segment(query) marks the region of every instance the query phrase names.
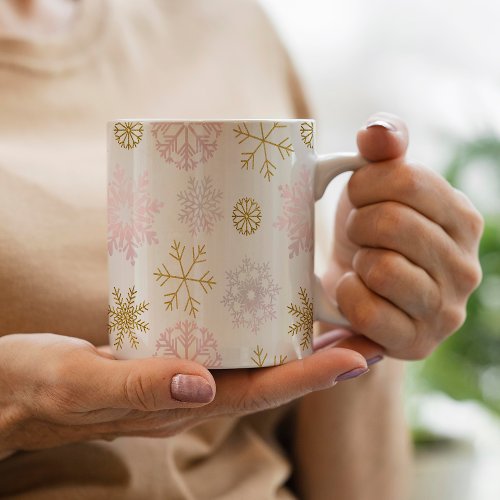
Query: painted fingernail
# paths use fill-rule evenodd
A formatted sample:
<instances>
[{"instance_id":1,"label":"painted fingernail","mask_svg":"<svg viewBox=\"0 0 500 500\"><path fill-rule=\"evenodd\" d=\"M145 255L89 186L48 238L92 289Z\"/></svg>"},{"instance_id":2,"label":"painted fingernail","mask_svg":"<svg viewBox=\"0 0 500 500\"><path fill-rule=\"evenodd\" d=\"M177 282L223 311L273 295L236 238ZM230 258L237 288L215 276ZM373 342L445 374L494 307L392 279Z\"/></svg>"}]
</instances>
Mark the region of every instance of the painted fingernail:
<instances>
[{"instance_id":1,"label":"painted fingernail","mask_svg":"<svg viewBox=\"0 0 500 500\"><path fill-rule=\"evenodd\" d=\"M316 351L329 346L339 341L353 336L353 333L351 331L344 329L338 329L331 331L320 335L313 340L313 349Z\"/></svg>"},{"instance_id":2,"label":"painted fingernail","mask_svg":"<svg viewBox=\"0 0 500 500\"><path fill-rule=\"evenodd\" d=\"M385 128L385 129L393 132L397 130L395 126L389 122L386 121L381 119L374 119L376 120L369 121L366 125L367 129L372 127L379 126Z\"/></svg>"},{"instance_id":3,"label":"painted fingernail","mask_svg":"<svg viewBox=\"0 0 500 500\"><path fill-rule=\"evenodd\" d=\"M214 394L211 386L203 377L195 375L189 375L177 374L172 378L170 388L172 398L180 402L201 403L209 403L213 398Z\"/></svg>"},{"instance_id":4,"label":"painted fingernail","mask_svg":"<svg viewBox=\"0 0 500 500\"><path fill-rule=\"evenodd\" d=\"M344 381L358 377L368 372L370 370L367 368L357 368L346 372L340 375L336 378L336 382Z\"/></svg>"},{"instance_id":5,"label":"painted fingernail","mask_svg":"<svg viewBox=\"0 0 500 500\"><path fill-rule=\"evenodd\" d=\"M377 363L383 359L383 357L382 355L378 355L367 359L366 362L368 366L370 366Z\"/></svg>"}]
</instances>

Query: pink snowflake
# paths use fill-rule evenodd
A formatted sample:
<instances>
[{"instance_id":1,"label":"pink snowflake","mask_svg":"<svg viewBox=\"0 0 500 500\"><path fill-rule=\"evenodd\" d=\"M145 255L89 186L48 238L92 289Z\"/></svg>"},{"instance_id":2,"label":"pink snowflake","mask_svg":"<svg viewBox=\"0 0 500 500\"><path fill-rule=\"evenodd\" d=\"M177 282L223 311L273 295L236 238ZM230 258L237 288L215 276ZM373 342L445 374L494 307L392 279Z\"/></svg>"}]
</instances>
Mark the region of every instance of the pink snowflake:
<instances>
[{"instance_id":1,"label":"pink snowflake","mask_svg":"<svg viewBox=\"0 0 500 500\"><path fill-rule=\"evenodd\" d=\"M156 233L152 228L155 216L163 205L163 203L152 198L149 192L149 177L147 171L141 174L135 183L126 174L124 168L117 165L108 184L108 251L111 256L114 250L125 253L127 259L134 265L137 254L137 249L145 243L149 245L159 243Z\"/></svg>"},{"instance_id":2,"label":"pink snowflake","mask_svg":"<svg viewBox=\"0 0 500 500\"><path fill-rule=\"evenodd\" d=\"M273 225L280 230L286 229L287 230L290 243L288 247L289 251L289 258L299 255L300 251L309 252L313 251L314 241L314 201L310 171L306 168L303 168L299 171L298 180L291 185L287 184L279 186L280 194L283 204L283 212L277 219Z\"/></svg>"},{"instance_id":3,"label":"pink snowflake","mask_svg":"<svg viewBox=\"0 0 500 500\"><path fill-rule=\"evenodd\" d=\"M257 333L263 324L276 318L275 301L280 289L273 281L269 263L256 263L245 257L239 267L234 270L226 271L226 278L227 282L226 289L222 302L228 309L233 319L233 326L249 328L253 333Z\"/></svg>"},{"instance_id":4,"label":"pink snowflake","mask_svg":"<svg viewBox=\"0 0 500 500\"><path fill-rule=\"evenodd\" d=\"M178 214L179 221L188 225L192 235L195 236L199 233L204 232L210 233L213 230L215 223L223 217L222 211L220 207L220 203L222 199L222 192L213 186L211 178L207 176L200 181L196 180L193 176L188 179L188 188L184 191L179 192L177 196L181 209Z\"/></svg>"},{"instance_id":5,"label":"pink snowflake","mask_svg":"<svg viewBox=\"0 0 500 500\"><path fill-rule=\"evenodd\" d=\"M197 362L208 368L221 367L222 357L217 348L217 343L213 334L206 327L200 327L193 321L186 320L177 322L173 327L168 327L160 335L159 339L156 343L156 349L155 356L173 357L192 360Z\"/></svg>"},{"instance_id":6,"label":"pink snowflake","mask_svg":"<svg viewBox=\"0 0 500 500\"><path fill-rule=\"evenodd\" d=\"M156 123L152 125L152 134L155 140L155 146L161 157L168 163L174 164L178 169L191 170L197 168L198 165L205 163L212 157L217 148L217 139L222 131L222 125L219 123L184 123L180 122L178 123Z\"/></svg>"}]
</instances>

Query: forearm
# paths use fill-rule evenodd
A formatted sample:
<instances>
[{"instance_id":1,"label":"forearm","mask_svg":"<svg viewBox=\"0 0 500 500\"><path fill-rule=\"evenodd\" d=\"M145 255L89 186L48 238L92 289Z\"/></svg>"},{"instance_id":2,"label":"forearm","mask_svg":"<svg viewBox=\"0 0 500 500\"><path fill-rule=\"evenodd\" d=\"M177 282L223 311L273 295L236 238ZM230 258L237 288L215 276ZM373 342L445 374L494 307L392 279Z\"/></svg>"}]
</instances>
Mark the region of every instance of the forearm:
<instances>
[{"instance_id":1,"label":"forearm","mask_svg":"<svg viewBox=\"0 0 500 500\"><path fill-rule=\"evenodd\" d=\"M294 458L296 465L296 485L300 493L300 498L318 500L346 499L353 500L400 500L408 497L411 448L402 408L401 391L403 376L403 362L386 359L360 379L338 384L331 389L311 394L304 398L298 408L295 432Z\"/></svg>"}]
</instances>

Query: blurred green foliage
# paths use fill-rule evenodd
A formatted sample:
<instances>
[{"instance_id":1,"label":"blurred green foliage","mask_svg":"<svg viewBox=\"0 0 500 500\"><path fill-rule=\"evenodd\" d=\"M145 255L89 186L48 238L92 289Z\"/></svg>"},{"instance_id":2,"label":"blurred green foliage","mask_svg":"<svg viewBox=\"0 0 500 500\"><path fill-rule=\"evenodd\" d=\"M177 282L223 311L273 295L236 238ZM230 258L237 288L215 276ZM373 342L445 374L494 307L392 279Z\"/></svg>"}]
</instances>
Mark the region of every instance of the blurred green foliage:
<instances>
[{"instance_id":1,"label":"blurred green foliage","mask_svg":"<svg viewBox=\"0 0 500 500\"><path fill-rule=\"evenodd\" d=\"M485 228L479 251L484 280L468 301L466 321L460 330L448 339L426 360L413 364L410 370L413 379L412 384L419 392L433 390L441 391L458 400L472 399L481 403L500 415L500 212L483 213L485 220ZM490 136L455 146L456 150L444 176L456 187L467 192L469 187L462 185L465 171L480 163L488 163L494 166L492 170L494 178L486 179L486 182L500 182L500 139ZM500 192L495 195L500 200Z\"/></svg>"}]
</instances>

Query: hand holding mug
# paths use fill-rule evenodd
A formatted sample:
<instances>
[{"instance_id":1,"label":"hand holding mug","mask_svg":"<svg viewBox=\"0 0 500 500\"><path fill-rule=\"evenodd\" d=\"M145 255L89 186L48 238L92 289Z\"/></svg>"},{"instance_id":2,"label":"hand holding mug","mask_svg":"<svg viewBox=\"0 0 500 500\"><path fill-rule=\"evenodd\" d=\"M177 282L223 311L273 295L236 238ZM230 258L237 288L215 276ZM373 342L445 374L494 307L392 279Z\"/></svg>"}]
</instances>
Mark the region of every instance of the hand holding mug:
<instances>
[{"instance_id":1,"label":"hand holding mug","mask_svg":"<svg viewBox=\"0 0 500 500\"><path fill-rule=\"evenodd\" d=\"M457 327L463 318L465 300L481 278L476 255L482 219L465 197L451 188L438 175L402 159L407 141L406 129L394 117L383 116L372 119L374 126L362 131L358 137L361 155L372 162L353 175L337 214L336 236L332 265L323 282L339 303L344 314L359 334L340 344L355 349L371 360L385 352L394 356L413 359L427 355L437 342ZM115 361L107 349L97 349L86 341L51 334L18 334L0 338L0 457L12 450L32 450L89 439L112 439L119 436L169 436L214 417L225 415L242 415L279 406L310 392L331 387L337 381L348 379L365 372L367 364L363 356L352 350L335 347L322 349L309 356L270 369L252 370L209 371L199 363L177 357ZM318 347L339 337L331 333L319 338ZM424 242L432 242L432 248L425 248Z\"/></svg>"},{"instance_id":2,"label":"hand holding mug","mask_svg":"<svg viewBox=\"0 0 500 500\"><path fill-rule=\"evenodd\" d=\"M428 356L437 345L460 327L465 318L467 299L482 279L478 256L478 248L483 226L482 217L465 195L452 187L437 172L404 158L409 138L405 124L393 115L379 114L371 117L358 135L359 152L370 163L353 174L342 196L336 215L334 246L331 265L323 280L326 289L336 300L355 332L364 335L344 341L341 345L374 355L377 351L401 359L420 359Z\"/></svg>"}]
</instances>

